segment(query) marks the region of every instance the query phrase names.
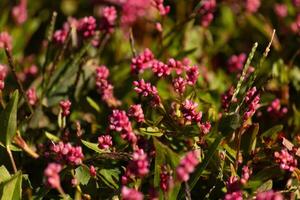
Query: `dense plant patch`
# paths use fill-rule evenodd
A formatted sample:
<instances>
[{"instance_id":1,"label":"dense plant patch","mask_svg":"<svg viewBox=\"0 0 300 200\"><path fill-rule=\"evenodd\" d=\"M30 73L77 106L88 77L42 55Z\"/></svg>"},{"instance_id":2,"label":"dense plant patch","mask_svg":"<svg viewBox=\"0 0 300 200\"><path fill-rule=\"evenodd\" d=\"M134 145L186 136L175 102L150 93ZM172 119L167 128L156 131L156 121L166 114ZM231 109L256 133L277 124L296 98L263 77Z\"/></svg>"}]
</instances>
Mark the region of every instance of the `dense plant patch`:
<instances>
[{"instance_id":1,"label":"dense plant patch","mask_svg":"<svg viewBox=\"0 0 300 200\"><path fill-rule=\"evenodd\" d=\"M300 0L294 0L134 0L72 0L50 1L22 0L0 0L0 195L2 200L35 199L122 199L126 200L159 199L216 199L235 200L248 199L267 200L300 199L300 171L298 163L300 155Z\"/></svg>"}]
</instances>

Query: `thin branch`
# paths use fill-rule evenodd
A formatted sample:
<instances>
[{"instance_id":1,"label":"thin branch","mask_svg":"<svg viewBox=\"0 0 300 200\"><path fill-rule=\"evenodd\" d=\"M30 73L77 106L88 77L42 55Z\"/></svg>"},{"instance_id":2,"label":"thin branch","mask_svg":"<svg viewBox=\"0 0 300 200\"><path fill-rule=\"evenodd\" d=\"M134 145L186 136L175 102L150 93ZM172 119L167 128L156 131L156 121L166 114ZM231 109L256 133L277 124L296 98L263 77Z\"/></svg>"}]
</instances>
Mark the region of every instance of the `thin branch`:
<instances>
[{"instance_id":1,"label":"thin branch","mask_svg":"<svg viewBox=\"0 0 300 200\"><path fill-rule=\"evenodd\" d=\"M12 73L14 77L17 82L19 88L23 96L30 111L30 114L29 119L32 116L33 112L34 112L32 107L31 104L30 104L25 91L23 86L16 73L16 70L11 53L7 47L6 46L5 51L8 61L8 63L11 69Z\"/></svg>"},{"instance_id":2,"label":"thin branch","mask_svg":"<svg viewBox=\"0 0 300 200\"><path fill-rule=\"evenodd\" d=\"M130 39L129 37L130 41L130 45L133 56L134 57L138 56L137 55L135 48L135 45L133 33L132 29L130 29L130 34L129 32L130 36Z\"/></svg>"},{"instance_id":3,"label":"thin branch","mask_svg":"<svg viewBox=\"0 0 300 200\"><path fill-rule=\"evenodd\" d=\"M8 145L6 149L7 149L7 152L11 161L14 172L15 173L17 173L17 170L16 165L14 160L13 155L9 147Z\"/></svg>"}]
</instances>

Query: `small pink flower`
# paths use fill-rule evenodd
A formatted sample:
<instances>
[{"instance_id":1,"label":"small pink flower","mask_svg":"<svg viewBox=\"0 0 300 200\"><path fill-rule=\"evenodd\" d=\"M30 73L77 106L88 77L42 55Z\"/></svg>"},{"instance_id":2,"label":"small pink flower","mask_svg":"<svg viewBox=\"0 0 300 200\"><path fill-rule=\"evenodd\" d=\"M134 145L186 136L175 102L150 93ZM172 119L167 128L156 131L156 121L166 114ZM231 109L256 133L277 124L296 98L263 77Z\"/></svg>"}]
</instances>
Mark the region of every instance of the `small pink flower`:
<instances>
[{"instance_id":1,"label":"small pink flower","mask_svg":"<svg viewBox=\"0 0 300 200\"><path fill-rule=\"evenodd\" d=\"M154 59L154 56L151 50L147 48L144 51L134 58L131 59L131 72L137 74L141 73L146 69L150 67Z\"/></svg>"},{"instance_id":2,"label":"small pink flower","mask_svg":"<svg viewBox=\"0 0 300 200\"><path fill-rule=\"evenodd\" d=\"M135 86L134 90L139 94L145 97L150 97L151 99L151 103L154 107L155 106L159 105L160 101L160 96L159 98L158 92L156 87L151 85L151 83L146 83L143 79L139 81L134 81L133 84Z\"/></svg>"},{"instance_id":3,"label":"small pink flower","mask_svg":"<svg viewBox=\"0 0 300 200\"><path fill-rule=\"evenodd\" d=\"M229 59L227 63L229 72L241 72L243 69L244 63L246 60L246 54L242 53L238 55L232 55Z\"/></svg>"},{"instance_id":4,"label":"small pink flower","mask_svg":"<svg viewBox=\"0 0 300 200\"><path fill-rule=\"evenodd\" d=\"M276 192L272 191L274 190L268 190L270 191L260 192L256 195L256 200L283 200L284 198L280 193Z\"/></svg>"},{"instance_id":5,"label":"small pink flower","mask_svg":"<svg viewBox=\"0 0 300 200\"><path fill-rule=\"evenodd\" d=\"M280 164L280 168L288 171L293 172L294 170L297 166L297 159L293 158L295 157L289 153L288 150L284 149L283 148L280 152L276 152L274 153L275 161Z\"/></svg>"},{"instance_id":6,"label":"small pink flower","mask_svg":"<svg viewBox=\"0 0 300 200\"><path fill-rule=\"evenodd\" d=\"M189 122L195 121L197 123L201 121L202 116L202 112L199 112L196 110L198 106L198 104L190 100L186 99L181 106L181 108L180 109L185 120Z\"/></svg>"},{"instance_id":7,"label":"small pink flower","mask_svg":"<svg viewBox=\"0 0 300 200\"><path fill-rule=\"evenodd\" d=\"M288 14L288 10L286 5L284 4L275 4L274 9L274 10L276 14L279 18L283 18L287 16Z\"/></svg>"},{"instance_id":8,"label":"small pink flower","mask_svg":"<svg viewBox=\"0 0 300 200\"><path fill-rule=\"evenodd\" d=\"M178 93L182 95L184 92L186 88L187 82L186 80L181 77L177 77L179 78L175 78L172 83L173 83L174 90Z\"/></svg>"},{"instance_id":9,"label":"small pink flower","mask_svg":"<svg viewBox=\"0 0 300 200\"><path fill-rule=\"evenodd\" d=\"M125 186L123 186L121 190L121 194L122 200L143 200L143 194L138 191L134 189L128 188Z\"/></svg>"},{"instance_id":10,"label":"small pink flower","mask_svg":"<svg viewBox=\"0 0 300 200\"><path fill-rule=\"evenodd\" d=\"M201 133L203 133L205 135L209 133L211 128L211 123L207 121L207 122L201 124L200 127Z\"/></svg>"},{"instance_id":11,"label":"small pink flower","mask_svg":"<svg viewBox=\"0 0 300 200\"><path fill-rule=\"evenodd\" d=\"M62 115L65 117L69 115L70 113L71 102L68 100L61 100L60 103L59 102L62 111Z\"/></svg>"},{"instance_id":12,"label":"small pink flower","mask_svg":"<svg viewBox=\"0 0 300 200\"><path fill-rule=\"evenodd\" d=\"M157 22L156 24L155 22L155 27L158 32L163 32L163 28L161 24L162 23Z\"/></svg>"},{"instance_id":13,"label":"small pink flower","mask_svg":"<svg viewBox=\"0 0 300 200\"><path fill-rule=\"evenodd\" d=\"M112 141L112 137L109 135L102 135L98 137L98 147L101 149L108 149L113 145Z\"/></svg>"},{"instance_id":14,"label":"small pink flower","mask_svg":"<svg viewBox=\"0 0 300 200\"><path fill-rule=\"evenodd\" d=\"M143 110L140 104L135 104L137 105L131 105L129 109L128 114L129 116L134 118L137 122L141 123L145 121L144 116Z\"/></svg>"},{"instance_id":15,"label":"small pink flower","mask_svg":"<svg viewBox=\"0 0 300 200\"><path fill-rule=\"evenodd\" d=\"M260 0L246 0L246 9L249 13L253 13L257 12L261 4Z\"/></svg>"},{"instance_id":16,"label":"small pink flower","mask_svg":"<svg viewBox=\"0 0 300 200\"><path fill-rule=\"evenodd\" d=\"M79 20L78 25L78 29L80 33L81 33L84 38L88 38L94 36L96 27L96 19L94 17L90 16L89 17L85 17Z\"/></svg>"},{"instance_id":17,"label":"small pink flower","mask_svg":"<svg viewBox=\"0 0 300 200\"><path fill-rule=\"evenodd\" d=\"M165 16L163 15L167 15L170 11L170 6L164 6L164 0L152 0L152 3L155 8L159 11L160 15Z\"/></svg>"},{"instance_id":18,"label":"small pink flower","mask_svg":"<svg viewBox=\"0 0 300 200\"><path fill-rule=\"evenodd\" d=\"M72 187L76 187L78 184L78 180L75 178L71 179L71 181Z\"/></svg>"},{"instance_id":19,"label":"small pink flower","mask_svg":"<svg viewBox=\"0 0 300 200\"><path fill-rule=\"evenodd\" d=\"M176 169L176 171L177 179L182 182L184 181L188 181L189 179L189 174L193 172L196 166L198 165L199 161L199 152L197 151L192 151L188 153L187 153L185 157L181 160L179 165Z\"/></svg>"},{"instance_id":20,"label":"small pink flower","mask_svg":"<svg viewBox=\"0 0 300 200\"><path fill-rule=\"evenodd\" d=\"M89 169L90 174L92 177L96 177L97 173L95 168L92 164Z\"/></svg>"},{"instance_id":21,"label":"small pink flower","mask_svg":"<svg viewBox=\"0 0 300 200\"><path fill-rule=\"evenodd\" d=\"M280 103L280 100L277 98L270 103L272 104L268 106L267 111L271 116L275 118L279 118L285 115L288 111L286 107L282 107Z\"/></svg>"},{"instance_id":22,"label":"small pink flower","mask_svg":"<svg viewBox=\"0 0 300 200\"><path fill-rule=\"evenodd\" d=\"M197 82L199 75L199 70L198 66L190 66L192 67L188 67L186 70L186 78L187 82L189 85L193 85Z\"/></svg>"},{"instance_id":23,"label":"small pink flower","mask_svg":"<svg viewBox=\"0 0 300 200\"><path fill-rule=\"evenodd\" d=\"M249 89L246 94L245 101L245 102L247 105L248 106L246 111L245 112L243 117L244 119L244 121L246 121L251 117L253 116L256 111L259 107L260 106L259 101L260 103L260 97L259 92L257 95L257 91L256 87L252 87L254 88Z\"/></svg>"},{"instance_id":24,"label":"small pink flower","mask_svg":"<svg viewBox=\"0 0 300 200\"><path fill-rule=\"evenodd\" d=\"M246 184L247 183L249 179L251 174L252 174L252 170L247 166L243 166L242 171L242 176L240 181L242 184Z\"/></svg>"},{"instance_id":25,"label":"small pink flower","mask_svg":"<svg viewBox=\"0 0 300 200\"><path fill-rule=\"evenodd\" d=\"M108 6L103 8L101 14L102 12L102 19L100 23L100 30L103 30L109 33L112 33L114 29L116 18L117 20L117 12L115 7L113 6Z\"/></svg>"},{"instance_id":26,"label":"small pink flower","mask_svg":"<svg viewBox=\"0 0 300 200\"><path fill-rule=\"evenodd\" d=\"M170 75L171 71L171 67L170 69L169 66L160 61L156 60L152 62L152 70L154 74L158 77L163 77L169 75Z\"/></svg>"},{"instance_id":27,"label":"small pink flower","mask_svg":"<svg viewBox=\"0 0 300 200\"><path fill-rule=\"evenodd\" d=\"M62 169L62 166L60 164L54 163L50 163L44 171L44 175L46 178L46 182L48 186L52 188L56 188L56 189L61 187L60 182L60 178L59 173Z\"/></svg>"},{"instance_id":28,"label":"small pink flower","mask_svg":"<svg viewBox=\"0 0 300 200\"><path fill-rule=\"evenodd\" d=\"M170 171L165 167L167 166L163 166L161 167L160 180L160 187L163 191L167 192L168 191L173 187L174 183L174 181L172 175L172 171Z\"/></svg>"},{"instance_id":29,"label":"small pink flower","mask_svg":"<svg viewBox=\"0 0 300 200\"><path fill-rule=\"evenodd\" d=\"M27 4L27 0L20 0L20 3L14 7L13 6L12 12L12 16L15 22L20 25L24 23L26 21L28 16L27 15L27 7L26 9Z\"/></svg>"},{"instance_id":30,"label":"small pink flower","mask_svg":"<svg viewBox=\"0 0 300 200\"><path fill-rule=\"evenodd\" d=\"M62 44L64 43L67 38L68 32L68 30L60 29L58 30L56 30L53 35L53 39L55 43Z\"/></svg>"},{"instance_id":31,"label":"small pink flower","mask_svg":"<svg viewBox=\"0 0 300 200\"><path fill-rule=\"evenodd\" d=\"M221 100L222 108L226 111L228 111L232 97L234 92L234 88L232 87L230 87L226 92L221 95ZM236 100L237 99L233 100L236 101Z\"/></svg>"},{"instance_id":32,"label":"small pink flower","mask_svg":"<svg viewBox=\"0 0 300 200\"><path fill-rule=\"evenodd\" d=\"M81 164L84 157L83 153L82 152L82 148L79 146L73 146L69 143L58 142L60 143L56 144L52 144L51 149L52 153L53 153L55 158L57 162L67 163L73 165L77 165Z\"/></svg>"},{"instance_id":33,"label":"small pink flower","mask_svg":"<svg viewBox=\"0 0 300 200\"><path fill-rule=\"evenodd\" d=\"M240 191L236 191L231 193L226 193L225 198L224 196L224 200L243 200L242 192Z\"/></svg>"},{"instance_id":34,"label":"small pink flower","mask_svg":"<svg viewBox=\"0 0 300 200\"><path fill-rule=\"evenodd\" d=\"M30 88L26 93L28 100L30 105L34 105L36 104L38 99L37 97L35 88Z\"/></svg>"},{"instance_id":35,"label":"small pink flower","mask_svg":"<svg viewBox=\"0 0 300 200\"><path fill-rule=\"evenodd\" d=\"M183 62L173 59L175 58L171 58L168 60L168 64L169 68L171 68L176 71L177 75L181 74L185 69L185 65L187 65L189 64L184 62L183 60Z\"/></svg>"},{"instance_id":36,"label":"small pink flower","mask_svg":"<svg viewBox=\"0 0 300 200\"><path fill-rule=\"evenodd\" d=\"M7 75L7 67L4 65L0 64L0 91L4 89L5 85L5 79Z\"/></svg>"},{"instance_id":37,"label":"small pink flower","mask_svg":"<svg viewBox=\"0 0 300 200\"><path fill-rule=\"evenodd\" d=\"M10 52L12 49L12 37L8 33L4 31L5 32L0 32L0 49L3 48L7 48Z\"/></svg>"}]
</instances>

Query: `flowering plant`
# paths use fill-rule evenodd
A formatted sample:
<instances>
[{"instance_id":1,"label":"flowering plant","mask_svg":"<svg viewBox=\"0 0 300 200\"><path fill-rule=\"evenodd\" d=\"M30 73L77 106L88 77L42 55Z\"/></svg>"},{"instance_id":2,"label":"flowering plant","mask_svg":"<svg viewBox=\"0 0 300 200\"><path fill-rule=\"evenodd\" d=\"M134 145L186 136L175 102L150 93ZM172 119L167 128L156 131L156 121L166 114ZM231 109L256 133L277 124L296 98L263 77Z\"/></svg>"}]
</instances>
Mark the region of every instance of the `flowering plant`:
<instances>
[{"instance_id":1,"label":"flowering plant","mask_svg":"<svg viewBox=\"0 0 300 200\"><path fill-rule=\"evenodd\" d=\"M300 199L298 160L300 156L300 71L299 66L300 0L269 1L257 0L191 0L94 0L88 1L80 0L44 1L20 0L12 2L5 0L0 2L0 105L0 199L119 199L128 200L157 199L220 199L232 200L251 199Z\"/></svg>"}]
</instances>

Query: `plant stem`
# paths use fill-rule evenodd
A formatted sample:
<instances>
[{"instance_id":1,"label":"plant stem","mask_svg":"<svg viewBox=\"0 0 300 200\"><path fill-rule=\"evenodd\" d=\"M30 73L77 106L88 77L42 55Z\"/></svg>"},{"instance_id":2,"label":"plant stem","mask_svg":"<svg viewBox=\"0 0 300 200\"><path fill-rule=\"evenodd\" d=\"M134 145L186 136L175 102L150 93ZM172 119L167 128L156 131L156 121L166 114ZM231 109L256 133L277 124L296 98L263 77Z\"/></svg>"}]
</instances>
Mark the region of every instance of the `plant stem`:
<instances>
[{"instance_id":1,"label":"plant stem","mask_svg":"<svg viewBox=\"0 0 300 200\"><path fill-rule=\"evenodd\" d=\"M10 149L9 144L6 149L7 149L8 154L11 161L14 172L15 173L17 173L17 170L16 165L14 160L13 155Z\"/></svg>"},{"instance_id":2,"label":"plant stem","mask_svg":"<svg viewBox=\"0 0 300 200\"><path fill-rule=\"evenodd\" d=\"M185 191L186 197L185 195L186 199L187 200L191 200L192 198L191 199L190 189L188 183L189 182L185 182Z\"/></svg>"},{"instance_id":3,"label":"plant stem","mask_svg":"<svg viewBox=\"0 0 300 200\"><path fill-rule=\"evenodd\" d=\"M130 29L130 34L129 32L130 36L130 39L129 37L130 41L130 45L133 56L134 57L138 56L137 55L135 48L135 44L134 40L133 33L132 29Z\"/></svg>"},{"instance_id":4,"label":"plant stem","mask_svg":"<svg viewBox=\"0 0 300 200\"><path fill-rule=\"evenodd\" d=\"M23 86L16 73L16 70L11 53L7 47L6 46L5 51L8 61L8 63L11 69L12 73L14 77L17 82L19 88L23 96L30 111L30 114L29 119L32 116L33 112L34 112L32 107L31 104L30 104L25 91Z\"/></svg>"}]
</instances>

